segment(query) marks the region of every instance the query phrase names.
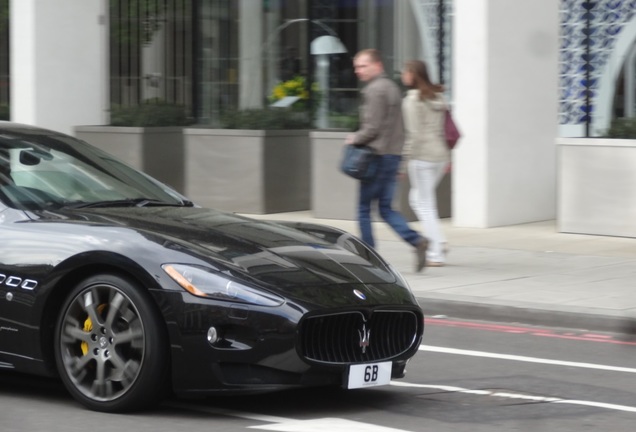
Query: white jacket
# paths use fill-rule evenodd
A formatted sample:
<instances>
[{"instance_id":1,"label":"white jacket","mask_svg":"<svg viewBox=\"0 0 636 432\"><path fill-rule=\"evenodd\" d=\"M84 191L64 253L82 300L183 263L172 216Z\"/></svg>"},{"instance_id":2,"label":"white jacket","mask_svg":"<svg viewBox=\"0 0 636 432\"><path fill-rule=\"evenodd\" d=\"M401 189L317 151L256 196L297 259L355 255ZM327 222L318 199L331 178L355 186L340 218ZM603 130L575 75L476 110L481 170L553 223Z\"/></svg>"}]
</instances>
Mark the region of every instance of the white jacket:
<instances>
[{"instance_id":1,"label":"white jacket","mask_svg":"<svg viewBox=\"0 0 636 432\"><path fill-rule=\"evenodd\" d=\"M445 112L448 106L443 96L439 93L435 99L420 100L419 90L413 89L408 91L402 102L402 106L405 129L405 145L403 149L403 161L411 159L433 162L444 162L450 160L450 151L446 144L444 134L444 124Z\"/></svg>"}]
</instances>

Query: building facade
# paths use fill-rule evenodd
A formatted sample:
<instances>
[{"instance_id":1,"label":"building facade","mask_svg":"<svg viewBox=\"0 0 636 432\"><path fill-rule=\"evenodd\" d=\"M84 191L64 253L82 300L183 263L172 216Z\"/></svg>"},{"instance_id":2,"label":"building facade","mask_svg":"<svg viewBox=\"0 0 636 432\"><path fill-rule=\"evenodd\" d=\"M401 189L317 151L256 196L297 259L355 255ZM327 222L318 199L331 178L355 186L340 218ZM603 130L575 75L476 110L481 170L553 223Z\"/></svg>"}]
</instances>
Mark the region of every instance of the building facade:
<instances>
[{"instance_id":1,"label":"building facade","mask_svg":"<svg viewBox=\"0 0 636 432\"><path fill-rule=\"evenodd\" d=\"M108 124L109 108L116 104L133 105L154 98L185 105L196 124L218 127L224 110L267 107L277 85L302 76L309 100L317 110L316 128L326 129L347 127L357 112L359 87L352 70L352 57L359 49L373 47L382 50L388 72L396 77L407 58L426 59L435 80L444 83L464 136L453 160L453 223L464 226L486 227L555 218L555 137L602 135L614 117L633 116L636 105L636 49L636 0L296 0L0 0L0 105L11 105L11 119L71 133L75 125Z\"/></svg>"}]
</instances>

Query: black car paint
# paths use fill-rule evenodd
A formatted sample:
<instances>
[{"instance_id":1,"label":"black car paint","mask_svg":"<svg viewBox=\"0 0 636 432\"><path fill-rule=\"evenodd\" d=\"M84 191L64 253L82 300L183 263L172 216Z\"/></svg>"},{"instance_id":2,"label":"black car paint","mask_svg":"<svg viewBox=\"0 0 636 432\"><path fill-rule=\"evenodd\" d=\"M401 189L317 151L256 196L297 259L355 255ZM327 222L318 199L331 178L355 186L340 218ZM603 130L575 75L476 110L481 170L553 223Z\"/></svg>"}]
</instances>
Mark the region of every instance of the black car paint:
<instances>
[{"instance_id":1,"label":"black car paint","mask_svg":"<svg viewBox=\"0 0 636 432\"><path fill-rule=\"evenodd\" d=\"M323 239L294 228L199 208L148 207L64 211L31 212L20 217L21 210L6 209L1 216L14 222L0 224L0 231L4 249L12 251L2 262L0 272L39 281L35 291L13 290L13 302L0 300L0 316L4 333L3 352L18 354L23 361L15 362L16 368L44 374L46 364L50 363L40 329L43 325L39 318L46 315L51 292L59 299L70 286L59 286L66 275L96 266L104 266L131 274L153 294L167 321L175 366L174 384L179 388L202 391L225 386L210 374L210 380L190 374L194 362L201 361L203 370L223 362L239 365L250 364L276 369L273 359L281 356L294 357L289 343L277 350L274 344L258 344L262 340L293 339L296 324L304 314L312 310L345 308L357 305L366 308L387 303L412 307L416 302L407 287L401 287L386 265L378 266L381 262L374 253L376 272L365 271L366 260ZM195 297L185 292L161 270L161 263L183 263L209 266L279 293L289 300L284 306L273 308L236 304L229 308L225 302ZM234 336L238 347L211 349L205 342L205 333L211 325L227 329L229 341ZM46 248L46 253L35 255L29 245L36 237ZM295 372L308 371L308 364L298 361L291 365ZM258 335L247 320L260 320L264 322ZM353 288L362 290L367 297L364 302L353 294ZM10 291L4 286L0 286L0 297ZM271 375L279 380L288 371ZM342 263L343 257L350 261L348 270ZM237 359L237 352L252 350L247 357L244 352ZM249 262L249 257L262 255L258 260ZM245 261L236 264L239 257L246 257ZM337 230L326 231L342 235Z\"/></svg>"},{"instance_id":2,"label":"black car paint","mask_svg":"<svg viewBox=\"0 0 636 432\"><path fill-rule=\"evenodd\" d=\"M195 207L134 207L22 210L0 205L0 274L36 281L38 285L32 290L0 285L0 366L37 374L55 375L52 344L55 319L66 294L81 277L96 271L114 271L126 274L151 293L163 315L170 341L174 391L181 394L196 394L217 391L262 391L302 385L341 384L345 366L317 365L302 360L297 353L296 341L299 321L313 313L355 309L370 315L376 307L411 310L421 318L413 348L393 360L395 377L400 375L406 362L417 350L424 326L422 312L410 290L378 255L349 234L328 227L295 223L277 224ZM279 307L269 307L197 297L183 290L160 268L163 263L191 264L210 268L255 287L280 295L286 302ZM206 340L206 332L211 325L222 331L221 341L212 347ZM354 288L364 293L364 300L354 294Z\"/></svg>"}]
</instances>

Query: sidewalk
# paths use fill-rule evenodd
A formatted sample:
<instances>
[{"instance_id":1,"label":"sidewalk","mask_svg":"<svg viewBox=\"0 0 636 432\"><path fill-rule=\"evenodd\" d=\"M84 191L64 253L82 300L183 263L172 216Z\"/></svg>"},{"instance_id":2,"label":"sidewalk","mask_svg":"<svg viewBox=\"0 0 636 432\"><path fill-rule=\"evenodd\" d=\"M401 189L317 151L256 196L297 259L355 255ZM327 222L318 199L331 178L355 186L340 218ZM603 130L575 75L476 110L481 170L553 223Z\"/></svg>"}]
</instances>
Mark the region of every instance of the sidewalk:
<instances>
[{"instance_id":1,"label":"sidewalk","mask_svg":"<svg viewBox=\"0 0 636 432\"><path fill-rule=\"evenodd\" d=\"M401 272L408 281L428 317L442 315L450 317L563 327L600 331L623 332L636 316L636 239L557 233L554 221L485 229L456 228L446 218L442 222L450 247L447 266L439 268L427 268L421 273L414 273L414 254L412 248L396 236L384 222L374 222L377 250ZM358 235L357 222L328 219L314 219L309 211L251 216L260 219L305 221L334 226ZM411 223L413 228L418 229L418 223Z\"/></svg>"}]
</instances>

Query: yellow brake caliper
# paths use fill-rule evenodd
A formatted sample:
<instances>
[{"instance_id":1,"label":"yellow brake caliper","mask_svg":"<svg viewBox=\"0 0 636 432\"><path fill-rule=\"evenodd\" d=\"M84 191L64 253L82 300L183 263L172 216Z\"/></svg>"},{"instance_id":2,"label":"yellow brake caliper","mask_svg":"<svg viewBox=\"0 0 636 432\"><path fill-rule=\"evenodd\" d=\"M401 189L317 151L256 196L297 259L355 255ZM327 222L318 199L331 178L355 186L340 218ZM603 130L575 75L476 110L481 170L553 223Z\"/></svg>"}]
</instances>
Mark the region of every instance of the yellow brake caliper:
<instances>
[{"instance_id":1,"label":"yellow brake caliper","mask_svg":"<svg viewBox=\"0 0 636 432\"><path fill-rule=\"evenodd\" d=\"M93 325L92 321L90 317L87 317L84 323L84 325L83 329L86 333L90 333L93 329ZM89 349L88 344L85 342L81 342L81 348L83 355L87 354ZM106 304L100 304L97 308L97 312L101 315L106 306Z\"/></svg>"}]
</instances>

